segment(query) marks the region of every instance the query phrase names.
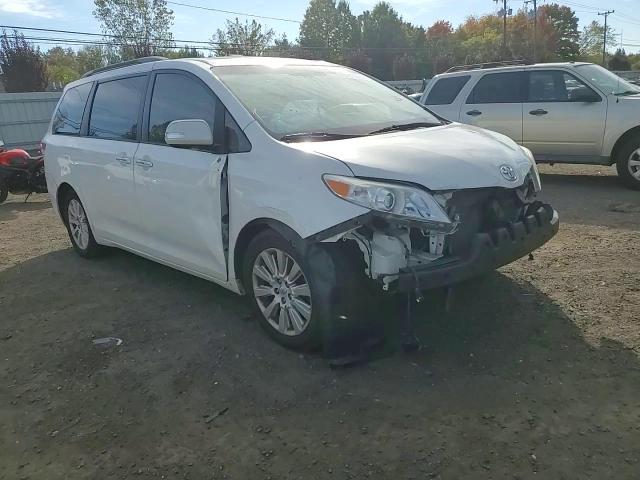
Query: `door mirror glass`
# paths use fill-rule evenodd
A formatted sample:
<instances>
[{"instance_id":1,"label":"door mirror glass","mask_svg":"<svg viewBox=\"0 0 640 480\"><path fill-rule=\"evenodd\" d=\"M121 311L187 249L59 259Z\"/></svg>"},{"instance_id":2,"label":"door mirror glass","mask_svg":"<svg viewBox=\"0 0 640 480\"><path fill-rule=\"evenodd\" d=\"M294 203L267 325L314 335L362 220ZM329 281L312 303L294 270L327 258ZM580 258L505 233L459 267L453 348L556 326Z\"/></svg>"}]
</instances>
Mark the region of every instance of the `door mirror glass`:
<instances>
[{"instance_id":1,"label":"door mirror glass","mask_svg":"<svg viewBox=\"0 0 640 480\"><path fill-rule=\"evenodd\" d=\"M204 119L187 119L183 120L175 120L169 123L165 132L165 142L169 145L192 146L209 146L213 144L213 135L209 125Z\"/></svg>"},{"instance_id":2,"label":"door mirror glass","mask_svg":"<svg viewBox=\"0 0 640 480\"><path fill-rule=\"evenodd\" d=\"M584 86L579 86L573 90L569 90L569 100L573 102L598 102L601 100L599 96L588 87Z\"/></svg>"},{"instance_id":3,"label":"door mirror glass","mask_svg":"<svg viewBox=\"0 0 640 480\"><path fill-rule=\"evenodd\" d=\"M4 143L1 139L0 142L0 148L4 147Z\"/></svg>"}]
</instances>

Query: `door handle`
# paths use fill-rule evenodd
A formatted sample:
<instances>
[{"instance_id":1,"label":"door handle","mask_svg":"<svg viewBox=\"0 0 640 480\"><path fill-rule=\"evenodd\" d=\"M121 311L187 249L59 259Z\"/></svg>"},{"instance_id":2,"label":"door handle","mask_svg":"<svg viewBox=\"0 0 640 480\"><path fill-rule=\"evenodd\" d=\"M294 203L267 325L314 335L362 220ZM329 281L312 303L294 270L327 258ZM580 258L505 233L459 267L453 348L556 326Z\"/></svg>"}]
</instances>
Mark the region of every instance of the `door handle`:
<instances>
[{"instance_id":1,"label":"door handle","mask_svg":"<svg viewBox=\"0 0 640 480\"><path fill-rule=\"evenodd\" d=\"M545 115L549 112L543 109L537 109L529 112L529 114L537 116Z\"/></svg>"},{"instance_id":2,"label":"door handle","mask_svg":"<svg viewBox=\"0 0 640 480\"><path fill-rule=\"evenodd\" d=\"M131 159L125 154L117 154L116 156L116 160L121 164L124 166L125 165L130 165L131 163Z\"/></svg>"},{"instance_id":3,"label":"door handle","mask_svg":"<svg viewBox=\"0 0 640 480\"><path fill-rule=\"evenodd\" d=\"M139 166L146 170L152 167L153 167L153 162L149 160L143 159L139 159L134 163Z\"/></svg>"},{"instance_id":4,"label":"door handle","mask_svg":"<svg viewBox=\"0 0 640 480\"><path fill-rule=\"evenodd\" d=\"M478 110L472 110L465 113L468 115L473 116L477 116L482 114L482 112Z\"/></svg>"}]
</instances>

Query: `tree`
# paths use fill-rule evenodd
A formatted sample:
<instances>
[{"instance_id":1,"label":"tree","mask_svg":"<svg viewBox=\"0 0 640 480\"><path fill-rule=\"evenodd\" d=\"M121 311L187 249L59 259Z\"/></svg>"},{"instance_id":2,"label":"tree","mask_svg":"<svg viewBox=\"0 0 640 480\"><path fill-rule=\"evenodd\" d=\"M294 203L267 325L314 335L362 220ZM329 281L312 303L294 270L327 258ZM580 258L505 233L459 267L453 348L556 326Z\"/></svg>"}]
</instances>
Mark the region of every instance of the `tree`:
<instances>
[{"instance_id":1,"label":"tree","mask_svg":"<svg viewBox=\"0 0 640 480\"><path fill-rule=\"evenodd\" d=\"M173 46L173 37L171 31L174 19L173 11L168 9L166 0L94 0L95 9L92 14L100 23L104 33L113 36L108 39L114 46L119 48L123 59L144 57L159 54L164 50Z\"/></svg>"},{"instance_id":2,"label":"tree","mask_svg":"<svg viewBox=\"0 0 640 480\"><path fill-rule=\"evenodd\" d=\"M95 45L96 46L88 45L82 47L76 54L77 69L81 75L89 71L117 62L119 59L118 55L111 48Z\"/></svg>"},{"instance_id":3,"label":"tree","mask_svg":"<svg viewBox=\"0 0 640 480\"><path fill-rule=\"evenodd\" d=\"M552 53L560 60L576 60L580 53L580 34L578 28L578 19L574 11L569 7L556 4L546 4L539 7L538 15L541 22L547 22L551 24L555 32L555 36L554 40L555 46Z\"/></svg>"},{"instance_id":4,"label":"tree","mask_svg":"<svg viewBox=\"0 0 640 480\"><path fill-rule=\"evenodd\" d=\"M272 29L263 29L263 26L254 20L250 22L246 20L242 24L236 16L234 21L227 20L225 30L218 29L216 34L212 35L211 42L212 46L215 51L217 56L238 55L261 55L267 49L275 35Z\"/></svg>"},{"instance_id":5,"label":"tree","mask_svg":"<svg viewBox=\"0 0 640 480\"><path fill-rule=\"evenodd\" d=\"M195 48L188 45L185 45L176 50L168 50L162 53L168 58L174 59L185 58L200 58L204 56L201 51Z\"/></svg>"},{"instance_id":6,"label":"tree","mask_svg":"<svg viewBox=\"0 0 640 480\"><path fill-rule=\"evenodd\" d=\"M45 61L38 48L27 42L22 34L14 31L13 35L8 35L3 29L3 33L0 39L0 67L2 68L5 90L10 93L21 92L29 92L42 91L46 90L48 83Z\"/></svg>"},{"instance_id":7,"label":"tree","mask_svg":"<svg viewBox=\"0 0 640 480\"><path fill-rule=\"evenodd\" d=\"M64 49L61 47L57 46L47 51L45 56L47 71L49 81L60 85L64 85L80 77L76 54L71 48Z\"/></svg>"},{"instance_id":8,"label":"tree","mask_svg":"<svg viewBox=\"0 0 640 480\"><path fill-rule=\"evenodd\" d=\"M629 59L624 49L618 48L613 56L609 60L608 65L608 69L616 71L626 71L631 70L631 64Z\"/></svg>"},{"instance_id":9,"label":"tree","mask_svg":"<svg viewBox=\"0 0 640 480\"><path fill-rule=\"evenodd\" d=\"M362 47L372 59L372 74L380 79L388 80L393 78L393 65L395 57L402 55L410 48L408 30L405 23L399 14L387 2L378 2L371 11L366 11L359 17L362 27Z\"/></svg>"},{"instance_id":10,"label":"tree","mask_svg":"<svg viewBox=\"0 0 640 480\"><path fill-rule=\"evenodd\" d=\"M599 62L599 58L602 54L604 38L604 26L596 21L592 21L589 25L585 26L580 36L580 54L582 58L595 62ZM617 44L615 32L611 26L607 26L607 48L614 48Z\"/></svg>"},{"instance_id":11,"label":"tree","mask_svg":"<svg viewBox=\"0 0 640 480\"><path fill-rule=\"evenodd\" d=\"M426 32L426 37L429 39L436 39L449 38L453 33L453 28L450 22L443 20L438 20L429 27Z\"/></svg>"},{"instance_id":12,"label":"tree","mask_svg":"<svg viewBox=\"0 0 640 480\"><path fill-rule=\"evenodd\" d=\"M316 57L336 62L342 62L346 60L348 50L358 46L360 42L360 28L357 18L353 15L347 2L342 0L336 4L335 0L311 0L307 9L300 27L299 40L300 46L310 50Z\"/></svg>"}]
</instances>

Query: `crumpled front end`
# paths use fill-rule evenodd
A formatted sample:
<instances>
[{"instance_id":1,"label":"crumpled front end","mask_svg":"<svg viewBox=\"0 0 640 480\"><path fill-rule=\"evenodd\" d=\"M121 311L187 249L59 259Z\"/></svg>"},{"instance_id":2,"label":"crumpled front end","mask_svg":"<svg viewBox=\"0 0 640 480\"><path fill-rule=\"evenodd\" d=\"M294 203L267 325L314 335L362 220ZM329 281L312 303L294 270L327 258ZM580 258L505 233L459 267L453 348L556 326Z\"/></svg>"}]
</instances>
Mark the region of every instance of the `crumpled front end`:
<instances>
[{"instance_id":1,"label":"crumpled front end","mask_svg":"<svg viewBox=\"0 0 640 480\"><path fill-rule=\"evenodd\" d=\"M499 267L526 255L544 244L557 233L559 226L558 216L551 206L535 200L540 187L538 179L529 174L523 184L515 188L492 187L431 193L452 221L447 229L431 230L419 221L402 219L374 211L315 236L310 240L354 242L362 255L365 274L386 291L400 291L423 290L449 285Z\"/></svg>"}]
</instances>

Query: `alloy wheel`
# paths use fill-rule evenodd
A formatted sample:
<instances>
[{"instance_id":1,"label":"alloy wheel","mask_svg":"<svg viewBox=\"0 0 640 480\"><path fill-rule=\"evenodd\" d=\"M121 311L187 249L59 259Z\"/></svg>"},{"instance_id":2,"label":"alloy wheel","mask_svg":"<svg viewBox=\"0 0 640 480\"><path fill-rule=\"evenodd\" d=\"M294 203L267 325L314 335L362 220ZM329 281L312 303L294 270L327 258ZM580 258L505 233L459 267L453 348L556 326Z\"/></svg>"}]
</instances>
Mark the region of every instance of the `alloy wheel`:
<instances>
[{"instance_id":1,"label":"alloy wheel","mask_svg":"<svg viewBox=\"0 0 640 480\"><path fill-rule=\"evenodd\" d=\"M87 216L80 202L77 199L73 198L69 201L68 208L68 222L71 234L76 244L80 249L85 250L88 248L89 242L89 226Z\"/></svg>"},{"instance_id":2,"label":"alloy wheel","mask_svg":"<svg viewBox=\"0 0 640 480\"><path fill-rule=\"evenodd\" d=\"M628 161L628 169L631 174L635 179L640 181L640 147L634 151L630 154Z\"/></svg>"},{"instance_id":3,"label":"alloy wheel","mask_svg":"<svg viewBox=\"0 0 640 480\"><path fill-rule=\"evenodd\" d=\"M270 248L261 252L255 259L252 271L253 294L261 312L272 328L284 335L291 336L297 336L302 334L308 326L311 318L312 308L310 288L305 276L298 263L284 251L276 248Z\"/></svg>"}]
</instances>

